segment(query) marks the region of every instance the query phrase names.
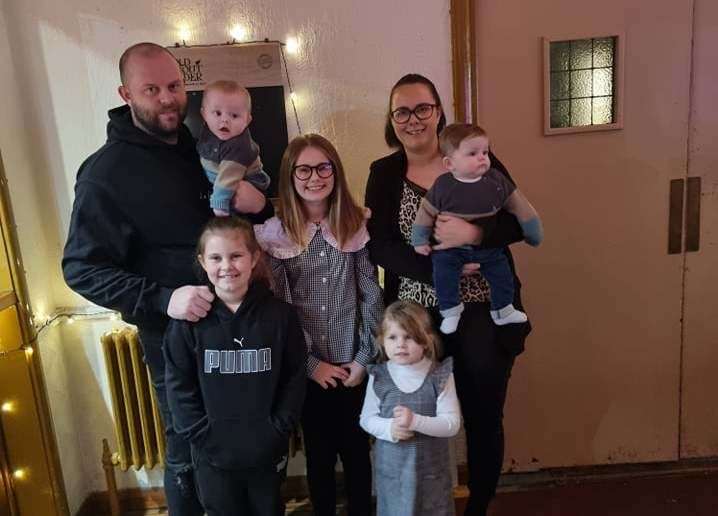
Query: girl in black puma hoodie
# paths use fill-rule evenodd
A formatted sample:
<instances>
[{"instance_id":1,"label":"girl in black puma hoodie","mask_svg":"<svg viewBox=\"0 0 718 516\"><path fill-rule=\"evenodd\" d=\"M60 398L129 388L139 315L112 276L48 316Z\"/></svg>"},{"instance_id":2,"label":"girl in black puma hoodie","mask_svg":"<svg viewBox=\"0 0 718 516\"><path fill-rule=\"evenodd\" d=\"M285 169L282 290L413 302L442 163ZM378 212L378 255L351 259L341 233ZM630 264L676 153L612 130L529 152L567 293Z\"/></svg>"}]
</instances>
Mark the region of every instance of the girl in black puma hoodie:
<instances>
[{"instance_id":1,"label":"girl in black puma hoodie","mask_svg":"<svg viewBox=\"0 0 718 516\"><path fill-rule=\"evenodd\" d=\"M216 297L209 314L198 322L172 320L165 336L166 378L167 395L175 428L191 442L199 497L208 516L225 516L238 514L276 516L284 513L279 490L287 457L289 435L298 423L304 398L306 349L302 331L294 310L289 304L273 297L267 286L267 275L251 224L234 216L211 219L203 231L198 244L198 260L213 286Z\"/></svg>"}]
</instances>

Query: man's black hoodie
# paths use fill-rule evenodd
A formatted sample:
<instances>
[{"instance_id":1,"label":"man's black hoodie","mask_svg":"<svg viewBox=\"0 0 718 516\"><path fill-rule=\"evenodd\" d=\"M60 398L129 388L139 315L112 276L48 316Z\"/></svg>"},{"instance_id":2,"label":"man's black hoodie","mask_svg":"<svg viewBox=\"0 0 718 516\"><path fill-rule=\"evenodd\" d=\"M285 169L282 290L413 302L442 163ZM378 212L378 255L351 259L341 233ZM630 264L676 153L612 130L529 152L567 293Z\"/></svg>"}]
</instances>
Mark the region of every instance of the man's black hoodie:
<instances>
[{"instance_id":1,"label":"man's black hoodie","mask_svg":"<svg viewBox=\"0 0 718 516\"><path fill-rule=\"evenodd\" d=\"M168 322L166 311L172 291L180 286L198 284L198 279L194 271L195 248L201 229L211 216L208 200L211 187L201 167L193 138L185 125L180 126L177 144L167 144L134 126L128 105L109 111L108 136L107 143L84 162L78 171L72 216L62 264L65 280L72 289L96 304L120 311L124 319L141 327L162 330ZM271 215L271 208L256 216L258 222Z\"/></svg>"},{"instance_id":2,"label":"man's black hoodie","mask_svg":"<svg viewBox=\"0 0 718 516\"><path fill-rule=\"evenodd\" d=\"M288 437L299 421L306 383L306 348L302 330L294 308L273 296L267 287L255 282L249 289L237 312L233 313L217 298L209 315L200 322L172 321L167 329L164 346L167 396L175 429L193 444L197 454L218 468L238 470L274 467L287 452Z\"/></svg>"}]
</instances>

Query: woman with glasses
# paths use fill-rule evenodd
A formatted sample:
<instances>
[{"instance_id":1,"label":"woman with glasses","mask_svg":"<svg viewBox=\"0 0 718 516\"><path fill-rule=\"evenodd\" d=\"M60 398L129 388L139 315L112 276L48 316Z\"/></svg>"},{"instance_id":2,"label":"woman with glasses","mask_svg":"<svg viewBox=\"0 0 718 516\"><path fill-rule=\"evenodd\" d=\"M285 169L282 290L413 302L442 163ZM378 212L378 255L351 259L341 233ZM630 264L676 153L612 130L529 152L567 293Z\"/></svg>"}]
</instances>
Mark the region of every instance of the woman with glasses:
<instances>
[{"instance_id":1,"label":"woman with glasses","mask_svg":"<svg viewBox=\"0 0 718 516\"><path fill-rule=\"evenodd\" d=\"M391 90L385 129L385 141L395 152L372 163L366 190L366 204L372 214L367 226L371 237L369 248L373 262L385 269L384 301L387 306L397 299L412 300L430 309L436 322L440 321L435 291L432 284L432 266L430 257L416 254L410 242L412 224L422 198L438 176L446 172L439 149L438 134L446 125L446 119L437 90L430 80L418 74L410 74L401 78ZM503 410L509 378L515 356L523 350L524 341L531 328L529 323L499 327L493 324L489 311L489 288L476 265L467 265L461 283L461 297L465 310L457 331L443 338L447 352L454 357L455 379L467 436L468 482L470 493L465 515L485 515L490 501L494 495L503 460ZM521 228L513 215L500 211L495 230L485 236L479 227L455 217L439 215L433 232L439 246L446 248L464 245L484 245L490 248L505 248L513 272L513 263L507 245L523 240ZM495 156L490 155L493 166L510 178L505 168ZM514 306L521 308L519 279L515 277L516 288Z\"/></svg>"},{"instance_id":2,"label":"woman with glasses","mask_svg":"<svg viewBox=\"0 0 718 516\"><path fill-rule=\"evenodd\" d=\"M374 359L373 331L381 317L383 306L375 266L369 261L368 238L363 210L351 197L340 158L334 146L322 136L309 134L293 139L284 153L280 169L278 215L255 229L259 243L269 256L276 294L295 306L303 328L308 348L307 372L308 380L302 423L310 495L315 515L336 516L335 466L338 455L342 461L349 515L371 515L371 471L368 436L358 425L365 391L366 365Z\"/></svg>"}]
</instances>

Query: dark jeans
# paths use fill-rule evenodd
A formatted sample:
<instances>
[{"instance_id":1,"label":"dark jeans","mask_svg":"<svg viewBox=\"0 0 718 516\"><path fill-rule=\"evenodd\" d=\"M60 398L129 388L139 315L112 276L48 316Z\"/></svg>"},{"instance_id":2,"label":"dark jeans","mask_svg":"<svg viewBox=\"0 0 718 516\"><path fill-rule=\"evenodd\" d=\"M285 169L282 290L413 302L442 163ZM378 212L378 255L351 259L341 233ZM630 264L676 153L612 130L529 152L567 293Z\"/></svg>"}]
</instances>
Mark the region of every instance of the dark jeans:
<instances>
[{"instance_id":1,"label":"dark jeans","mask_svg":"<svg viewBox=\"0 0 718 516\"><path fill-rule=\"evenodd\" d=\"M457 331L450 335L442 335L447 354L454 358L454 374L458 397L460 401L466 435L469 498L464 516L484 516L491 500L494 496L501 470L504 452L503 411L508 384L515 357L523 349L523 342L530 329L528 323L510 325L512 328L496 326L490 317L488 303L467 303ZM433 311L435 321L440 320L439 314Z\"/></svg>"},{"instance_id":2,"label":"dark jeans","mask_svg":"<svg viewBox=\"0 0 718 516\"><path fill-rule=\"evenodd\" d=\"M201 500L206 510L207 516L284 516L284 505L281 498L280 489L284 476L283 471L272 468L261 470L236 471L220 469L210 464L200 455L196 460L197 485Z\"/></svg>"},{"instance_id":3,"label":"dark jeans","mask_svg":"<svg viewBox=\"0 0 718 516\"><path fill-rule=\"evenodd\" d=\"M458 247L444 250L434 251L431 254L433 265L433 282L436 292L440 310L447 310L460 304L460 291L459 286L463 265L470 263L481 263L480 272L487 281L491 290L491 307L493 311L503 308L512 303L514 296L514 277L509 265L508 260L503 248L487 249L480 249L472 247Z\"/></svg>"},{"instance_id":4,"label":"dark jeans","mask_svg":"<svg viewBox=\"0 0 718 516\"><path fill-rule=\"evenodd\" d=\"M200 516L205 514L197 496L189 442L175 432L167 400L164 376L165 363L162 349L164 332L139 329L139 335L144 351L145 361L149 368L164 426L166 443L165 458L164 485L169 516Z\"/></svg>"},{"instance_id":5,"label":"dark jeans","mask_svg":"<svg viewBox=\"0 0 718 516\"><path fill-rule=\"evenodd\" d=\"M312 380L308 380L306 395L302 418L302 425L307 465L307 477L312 505L316 516L336 516L336 486L335 469L337 454L341 459L343 468L349 516L370 516L372 502L371 489L371 465L369 455L369 437L358 425L366 387L366 381L358 387L348 388L341 385L335 388L324 389Z\"/></svg>"}]
</instances>

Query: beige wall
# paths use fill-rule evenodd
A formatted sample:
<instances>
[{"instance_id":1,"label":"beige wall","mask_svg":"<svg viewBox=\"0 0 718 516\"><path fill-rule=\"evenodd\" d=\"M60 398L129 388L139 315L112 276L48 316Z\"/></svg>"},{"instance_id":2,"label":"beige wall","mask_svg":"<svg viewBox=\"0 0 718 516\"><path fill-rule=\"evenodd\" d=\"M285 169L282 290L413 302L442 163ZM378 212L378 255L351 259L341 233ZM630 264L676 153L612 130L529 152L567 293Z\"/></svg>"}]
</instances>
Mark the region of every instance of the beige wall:
<instances>
[{"instance_id":1,"label":"beige wall","mask_svg":"<svg viewBox=\"0 0 718 516\"><path fill-rule=\"evenodd\" d=\"M178 40L178 29L185 24L192 34L186 43L220 43L229 40L228 28L242 22L252 38L285 40L290 34L301 38L301 53L288 57L292 82L298 94L298 109L303 131L321 132L336 144L344 160L354 192L361 199L370 161L388 152L382 141L383 116L390 86L404 73L421 72L434 79L446 105L452 105L448 1L425 0L379 1L326 0L307 2L284 0L211 0L200 3L188 0L172 0L115 2L107 0L3 0L0 18L0 61L5 74L0 86L0 142L14 205L34 310L47 314L60 306L85 307L86 302L69 291L62 280L59 263L69 220L75 173L82 160L104 142L106 110L118 104L116 63L124 47L144 39L169 45ZM88 492L105 489L100 466L100 438L113 436L109 421L110 405L104 382L104 368L98 345L98 335L111 324L107 320L57 327L42 333L40 343L71 510L75 511ZM159 474L118 474L120 486L159 485ZM291 138L297 131L292 116L287 119ZM422 15L406 17L410 9Z\"/></svg>"}]
</instances>

